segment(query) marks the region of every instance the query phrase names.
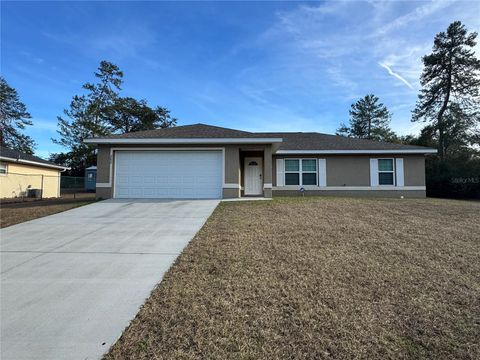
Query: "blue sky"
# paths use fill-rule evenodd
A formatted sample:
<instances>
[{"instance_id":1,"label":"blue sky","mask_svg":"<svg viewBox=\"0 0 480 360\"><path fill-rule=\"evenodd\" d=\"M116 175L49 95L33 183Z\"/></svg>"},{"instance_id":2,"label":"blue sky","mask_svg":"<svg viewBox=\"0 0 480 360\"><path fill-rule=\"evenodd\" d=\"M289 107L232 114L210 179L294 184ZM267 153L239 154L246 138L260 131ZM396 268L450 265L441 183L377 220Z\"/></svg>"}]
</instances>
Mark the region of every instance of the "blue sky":
<instances>
[{"instance_id":1,"label":"blue sky","mask_svg":"<svg viewBox=\"0 0 480 360\"><path fill-rule=\"evenodd\" d=\"M181 125L198 122L253 131L314 131L334 133L340 122L348 122L348 110L351 103L368 93L377 94L393 113L392 128L400 134L417 133L421 125L410 123L410 112L414 105L419 87L419 76L422 70L421 57L431 50L434 34L444 30L453 20L462 20L470 30L480 31L480 2L450 1L375 1L291 2L6 2L1 3L1 72L10 85L17 89L33 118L34 126L27 131L38 143L37 155L43 156L63 150L49 139L56 136L56 118L68 105L73 95L80 93L82 84L93 79L93 73L102 59L116 63L125 73L122 95L147 99L150 104L168 106Z\"/></svg>"}]
</instances>

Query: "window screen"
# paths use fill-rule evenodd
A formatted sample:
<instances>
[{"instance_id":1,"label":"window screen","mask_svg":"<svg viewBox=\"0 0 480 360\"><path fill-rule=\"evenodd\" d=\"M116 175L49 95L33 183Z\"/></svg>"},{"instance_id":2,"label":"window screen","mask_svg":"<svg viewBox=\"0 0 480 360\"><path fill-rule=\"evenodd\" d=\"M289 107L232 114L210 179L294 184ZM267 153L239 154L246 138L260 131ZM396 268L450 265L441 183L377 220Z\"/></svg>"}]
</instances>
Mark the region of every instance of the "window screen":
<instances>
[{"instance_id":1,"label":"window screen","mask_svg":"<svg viewBox=\"0 0 480 360\"><path fill-rule=\"evenodd\" d=\"M379 159L378 162L378 173L379 185L394 185L394 170L393 159Z\"/></svg>"}]
</instances>

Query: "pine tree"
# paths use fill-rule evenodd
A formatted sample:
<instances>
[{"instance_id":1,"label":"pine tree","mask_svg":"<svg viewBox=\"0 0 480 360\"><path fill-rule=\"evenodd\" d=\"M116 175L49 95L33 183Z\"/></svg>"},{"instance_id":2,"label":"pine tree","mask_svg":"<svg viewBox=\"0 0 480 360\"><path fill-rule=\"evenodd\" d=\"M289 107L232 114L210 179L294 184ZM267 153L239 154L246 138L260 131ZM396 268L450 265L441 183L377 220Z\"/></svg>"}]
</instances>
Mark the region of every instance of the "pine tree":
<instances>
[{"instance_id":1,"label":"pine tree","mask_svg":"<svg viewBox=\"0 0 480 360\"><path fill-rule=\"evenodd\" d=\"M153 109L149 107L146 100L139 100L129 97L119 97L116 101L111 112L110 123L114 133L124 133L136 131L151 130L158 128L163 128L173 126L175 126L177 120L170 115L170 111L166 108L160 107Z\"/></svg>"},{"instance_id":2,"label":"pine tree","mask_svg":"<svg viewBox=\"0 0 480 360\"><path fill-rule=\"evenodd\" d=\"M86 138L107 136L112 134L154 129L175 126L177 119L173 118L167 108L162 107L150 108L145 100L139 100L129 97L121 97L119 93L121 89L123 73L116 65L106 61L102 61L95 75L97 83L86 83L82 88L86 90L86 94L74 96L68 109L64 109L64 116L58 116L58 139L53 139L54 142L69 150L64 153L52 154L49 160L71 167L70 174L82 175L84 168L96 164L96 146L84 144Z\"/></svg>"},{"instance_id":3,"label":"pine tree","mask_svg":"<svg viewBox=\"0 0 480 360\"><path fill-rule=\"evenodd\" d=\"M33 154L36 142L30 137L20 132L26 128L26 126L32 126L31 116L26 107L20 100L17 92L14 88L10 87L4 78L0 76L0 145L8 148L31 154Z\"/></svg>"},{"instance_id":4,"label":"pine tree","mask_svg":"<svg viewBox=\"0 0 480 360\"><path fill-rule=\"evenodd\" d=\"M109 111L113 107L121 89L123 73L118 66L107 61L101 61L98 72L95 72L95 76L98 80L96 84L87 83L82 87L89 92L87 96L88 102L88 111L93 117L93 126L101 133L97 135L103 135L107 130L103 129L109 127L104 123L109 121L110 112Z\"/></svg>"},{"instance_id":5,"label":"pine tree","mask_svg":"<svg viewBox=\"0 0 480 360\"><path fill-rule=\"evenodd\" d=\"M391 116L390 112L384 104L379 102L379 98L372 94L370 94L351 105L349 112L350 115L349 126L342 124L338 130L337 128L337 134L350 137L368 139L383 141L390 141L394 136L394 134L389 127Z\"/></svg>"},{"instance_id":6,"label":"pine tree","mask_svg":"<svg viewBox=\"0 0 480 360\"><path fill-rule=\"evenodd\" d=\"M109 121L112 109L118 96L122 82L123 74L117 66L107 61L102 61L95 75L98 81L95 83L87 83L82 87L87 91L87 95L77 95L73 97L69 109L64 110L64 117L58 116L58 128L57 132L61 137L58 139L51 139L56 143L68 149L69 166L75 169L80 169L87 166L95 164L96 151L94 146L85 144L84 139L92 137L104 136L111 133L111 125Z\"/></svg>"},{"instance_id":7,"label":"pine tree","mask_svg":"<svg viewBox=\"0 0 480 360\"><path fill-rule=\"evenodd\" d=\"M448 26L447 32L441 32L435 36L432 53L423 57L424 67L420 82L422 86L411 121L426 121L434 131L438 140L438 154L442 160L447 154L447 150L454 147L451 143L459 139L473 141L479 138L477 126L480 122L480 100L479 96L480 82L480 60L475 57L475 53L473 49L476 43L477 32L468 33L464 25L458 20Z\"/></svg>"}]
</instances>

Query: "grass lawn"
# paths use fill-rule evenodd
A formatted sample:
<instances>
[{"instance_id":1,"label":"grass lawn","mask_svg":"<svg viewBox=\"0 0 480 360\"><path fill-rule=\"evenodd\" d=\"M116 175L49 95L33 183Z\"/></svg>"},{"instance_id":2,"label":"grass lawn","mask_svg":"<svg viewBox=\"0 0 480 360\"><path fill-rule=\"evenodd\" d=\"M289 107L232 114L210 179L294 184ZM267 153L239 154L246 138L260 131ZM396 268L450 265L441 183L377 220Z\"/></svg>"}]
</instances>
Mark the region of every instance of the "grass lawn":
<instances>
[{"instance_id":1,"label":"grass lawn","mask_svg":"<svg viewBox=\"0 0 480 360\"><path fill-rule=\"evenodd\" d=\"M91 198L84 198L82 199L47 199L43 200L19 202L15 203L8 202L0 204L0 228L2 228L27 221L65 211L74 208L92 203L95 200Z\"/></svg>"},{"instance_id":2,"label":"grass lawn","mask_svg":"<svg viewBox=\"0 0 480 360\"><path fill-rule=\"evenodd\" d=\"M480 359L480 203L430 199L414 200L381 200L326 198L297 198L268 201L221 203L209 220L180 256L119 340L106 355L106 359L427 359Z\"/></svg>"}]
</instances>

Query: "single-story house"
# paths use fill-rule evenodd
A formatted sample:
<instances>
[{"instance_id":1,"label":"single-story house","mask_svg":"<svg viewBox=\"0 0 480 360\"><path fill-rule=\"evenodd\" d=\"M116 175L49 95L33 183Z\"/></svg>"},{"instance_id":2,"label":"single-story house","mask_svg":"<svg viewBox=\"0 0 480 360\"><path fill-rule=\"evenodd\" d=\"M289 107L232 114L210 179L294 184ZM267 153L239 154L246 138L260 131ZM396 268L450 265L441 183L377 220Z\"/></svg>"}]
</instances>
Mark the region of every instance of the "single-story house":
<instances>
[{"instance_id":1,"label":"single-story house","mask_svg":"<svg viewBox=\"0 0 480 360\"><path fill-rule=\"evenodd\" d=\"M4 147L0 147L0 198L7 198L24 197L29 196L29 191L39 190L42 192L41 197L46 198L60 197L60 173L68 168L55 164L35 156L31 155ZM36 192L37 197L40 193Z\"/></svg>"},{"instance_id":2,"label":"single-story house","mask_svg":"<svg viewBox=\"0 0 480 360\"><path fill-rule=\"evenodd\" d=\"M96 193L100 198L236 198L246 196L258 196L269 197L283 195L348 195L400 197L425 197L425 155L437 152L430 148L357 139L312 132L249 132L201 124L196 124L162 129L136 132L84 140L89 144L96 144L98 148Z\"/></svg>"}]
</instances>

